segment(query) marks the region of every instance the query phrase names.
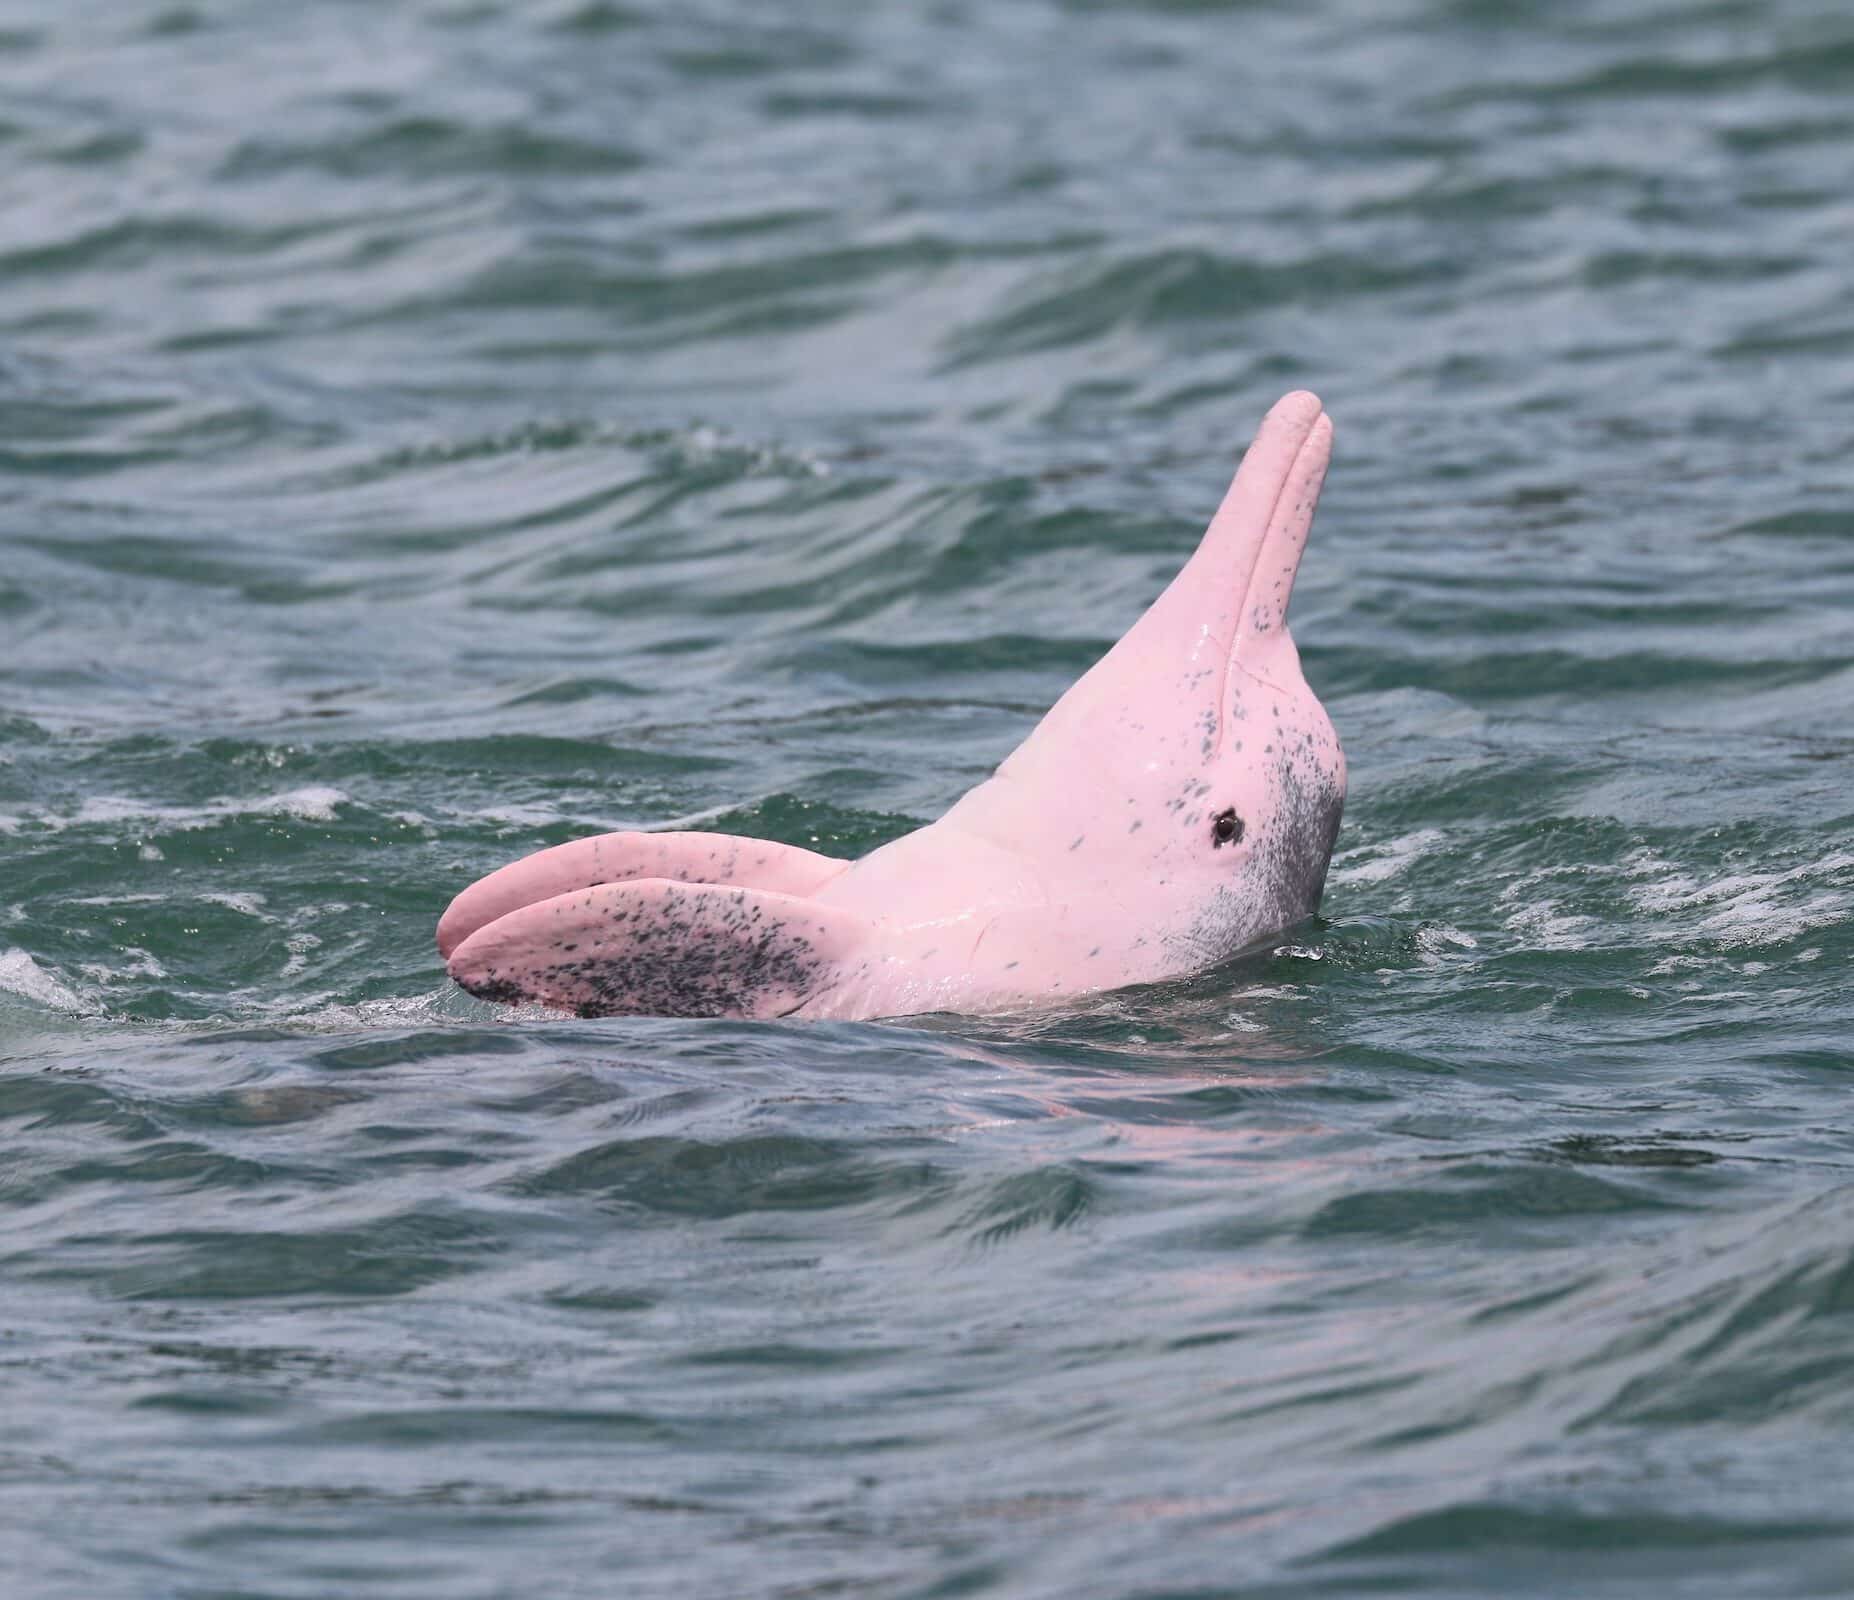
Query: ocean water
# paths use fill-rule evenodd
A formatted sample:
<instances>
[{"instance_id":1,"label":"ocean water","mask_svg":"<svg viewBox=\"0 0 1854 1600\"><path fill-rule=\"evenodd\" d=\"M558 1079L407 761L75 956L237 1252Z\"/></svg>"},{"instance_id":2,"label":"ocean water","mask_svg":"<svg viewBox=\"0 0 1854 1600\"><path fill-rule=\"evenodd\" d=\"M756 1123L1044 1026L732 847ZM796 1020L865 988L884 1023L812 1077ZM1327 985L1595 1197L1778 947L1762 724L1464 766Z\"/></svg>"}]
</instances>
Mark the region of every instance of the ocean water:
<instances>
[{"instance_id":1,"label":"ocean water","mask_svg":"<svg viewBox=\"0 0 1854 1600\"><path fill-rule=\"evenodd\" d=\"M1843 0L1162 0L530 0L6 2L0 32L0 1564L7 1597L1000 1596L1847 1596L1854 1577L1854 19ZM596 829L679 824L859 853L939 814L1139 612L1193 544L1263 408L1299 385L1325 398L1339 441L1292 621L1350 757L1351 793L1321 919L1234 968L1039 1015L858 1025L566 1020L498 1011L447 987L430 936L451 893L507 858Z\"/></svg>"}]
</instances>

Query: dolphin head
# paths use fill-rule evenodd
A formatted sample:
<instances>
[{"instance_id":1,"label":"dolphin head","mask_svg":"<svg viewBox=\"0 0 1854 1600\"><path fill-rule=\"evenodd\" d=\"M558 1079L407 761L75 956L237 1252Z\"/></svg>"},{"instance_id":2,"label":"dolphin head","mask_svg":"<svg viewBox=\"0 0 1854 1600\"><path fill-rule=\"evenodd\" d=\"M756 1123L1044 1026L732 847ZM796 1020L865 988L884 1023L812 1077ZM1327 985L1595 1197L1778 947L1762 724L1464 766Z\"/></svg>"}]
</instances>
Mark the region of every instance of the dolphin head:
<instances>
[{"instance_id":1,"label":"dolphin head","mask_svg":"<svg viewBox=\"0 0 1854 1600\"><path fill-rule=\"evenodd\" d=\"M1305 680L1286 622L1287 605L1329 459L1333 429L1316 396L1302 392L1284 398L1270 410L1198 549L1163 593L1112 650L1069 690L991 779L967 795L946 819L989 837L1030 862L1050 903L1094 906L1093 923L1111 922L1146 954L1127 964L1156 977L1200 969L1301 921L1318 908L1343 804L1346 765L1331 721Z\"/></svg>"}]
</instances>

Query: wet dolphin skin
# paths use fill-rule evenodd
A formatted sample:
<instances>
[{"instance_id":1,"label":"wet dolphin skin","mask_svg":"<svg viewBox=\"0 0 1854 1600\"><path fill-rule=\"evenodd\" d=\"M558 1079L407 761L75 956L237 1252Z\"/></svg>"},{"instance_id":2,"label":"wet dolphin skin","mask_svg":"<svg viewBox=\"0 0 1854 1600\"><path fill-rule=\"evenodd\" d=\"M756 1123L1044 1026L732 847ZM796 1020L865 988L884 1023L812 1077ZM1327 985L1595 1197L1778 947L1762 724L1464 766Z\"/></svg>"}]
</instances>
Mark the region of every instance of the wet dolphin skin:
<instances>
[{"instance_id":1,"label":"wet dolphin skin","mask_svg":"<svg viewBox=\"0 0 1854 1600\"><path fill-rule=\"evenodd\" d=\"M1108 654L1070 688L1000 767L936 821L852 863L773 842L702 833L613 833L544 850L493 873L459 894L439 923L438 947L457 983L488 1000L534 1002L587 1015L871 1017L1012 1009L1200 971L1282 932L1318 909L1344 801L1346 765L1332 724L1304 678L1285 615L1330 455L1332 426L1316 396L1290 393L1270 410L1200 544L1174 580Z\"/></svg>"}]
</instances>

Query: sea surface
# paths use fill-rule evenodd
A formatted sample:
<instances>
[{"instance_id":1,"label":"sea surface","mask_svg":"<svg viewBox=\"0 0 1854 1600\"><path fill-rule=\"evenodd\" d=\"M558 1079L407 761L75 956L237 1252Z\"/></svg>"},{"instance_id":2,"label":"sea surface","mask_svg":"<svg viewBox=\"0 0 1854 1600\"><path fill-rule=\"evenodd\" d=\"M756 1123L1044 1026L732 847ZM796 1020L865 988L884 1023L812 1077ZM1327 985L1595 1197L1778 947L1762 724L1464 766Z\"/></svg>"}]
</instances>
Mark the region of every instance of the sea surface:
<instances>
[{"instance_id":1,"label":"sea surface","mask_svg":"<svg viewBox=\"0 0 1854 1600\"><path fill-rule=\"evenodd\" d=\"M1845 1597L1854 1587L1854 18L1845 0L1166 0L0 1L0 1586L8 1600L588 1597ZM1292 625L1350 757L1351 793L1321 917L1255 960L1041 1014L849 1025L569 1019L495 1009L448 986L430 936L460 886L530 849L613 827L704 827L856 855L940 814L1141 611L1194 543L1266 405L1303 385L1325 398L1339 438Z\"/></svg>"}]
</instances>

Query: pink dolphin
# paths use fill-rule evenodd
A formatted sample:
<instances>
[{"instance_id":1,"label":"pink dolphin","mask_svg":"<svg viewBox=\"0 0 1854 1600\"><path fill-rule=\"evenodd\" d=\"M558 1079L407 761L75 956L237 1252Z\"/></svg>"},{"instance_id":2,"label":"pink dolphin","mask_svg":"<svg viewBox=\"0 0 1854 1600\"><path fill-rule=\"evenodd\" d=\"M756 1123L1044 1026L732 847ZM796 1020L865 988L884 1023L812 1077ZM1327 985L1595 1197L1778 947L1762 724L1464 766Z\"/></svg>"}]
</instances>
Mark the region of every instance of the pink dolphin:
<instances>
[{"instance_id":1,"label":"pink dolphin","mask_svg":"<svg viewBox=\"0 0 1854 1600\"><path fill-rule=\"evenodd\" d=\"M1284 617L1330 455L1332 426L1315 395L1293 393L1270 410L1197 551L1142 618L1054 707L1003 764L937 821L852 862L766 841L703 833L611 833L544 850L493 873L459 894L439 922L438 945L452 977L475 995L600 1015L856 1018L1013 1009L1196 972L1264 942L1317 910L1342 809L1346 766L1330 719L1306 683Z\"/></svg>"}]
</instances>

